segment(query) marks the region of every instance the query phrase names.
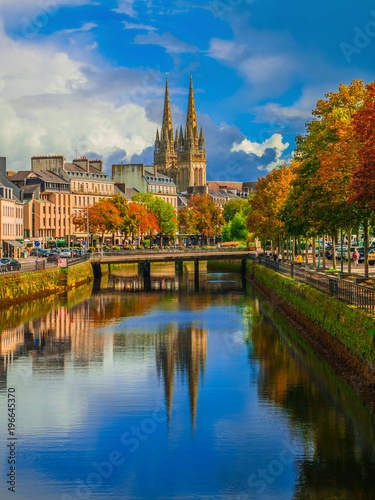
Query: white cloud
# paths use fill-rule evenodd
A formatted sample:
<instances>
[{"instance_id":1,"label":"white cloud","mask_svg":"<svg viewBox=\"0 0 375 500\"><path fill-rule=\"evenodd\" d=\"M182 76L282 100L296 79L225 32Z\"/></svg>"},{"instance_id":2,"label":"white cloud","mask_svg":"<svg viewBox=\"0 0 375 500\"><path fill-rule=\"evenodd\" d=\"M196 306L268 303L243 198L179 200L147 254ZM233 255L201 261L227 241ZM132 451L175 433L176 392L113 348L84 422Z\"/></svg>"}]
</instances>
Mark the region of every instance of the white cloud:
<instances>
[{"instance_id":1,"label":"white cloud","mask_svg":"<svg viewBox=\"0 0 375 500\"><path fill-rule=\"evenodd\" d=\"M255 86L271 83L274 85L276 81L280 82L280 80L285 78L285 76L290 74L290 69L291 65L289 60L286 57L278 55L269 55L271 56L262 55L248 58L241 62L240 69L247 79L250 82Z\"/></svg>"},{"instance_id":2,"label":"white cloud","mask_svg":"<svg viewBox=\"0 0 375 500\"><path fill-rule=\"evenodd\" d=\"M130 17L136 17L136 13L133 7L133 5L135 2L135 0L118 0L118 4L117 8L113 9L115 12L128 15Z\"/></svg>"},{"instance_id":3,"label":"white cloud","mask_svg":"<svg viewBox=\"0 0 375 500\"><path fill-rule=\"evenodd\" d=\"M162 35L152 32L148 32L150 33L137 35L135 38L134 43L144 45L157 45L165 48L167 53L171 54L175 54L196 52L199 49L195 46L187 43L180 40L168 32L162 34Z\"/></svg>"},{"instance_id":4,"label":"white cloud","mask_svg":"<svg viewBox=\"0 0 375 500\"><path fill-rule=\"evenodd\" d=\"M56 32L58 34L68 34L80 32L86 32L90 31L98 26L97 24L90 22L92 23L85 23L79 28L71 29L67 29Z\"/></svg>"},{"instance_id":5,"label":"white cloud","mask_svg":"<svg viewBox=\"0 0 375 500\"><path fill-rule=\"evenodd\" d=\"M261 166L257 168L260 170L265 170L270 171L278 165L280 164L282 153L289 147L289 143L283 143L283 139L282 135L277 133L272 135L272 136L261 143L253 142L247 139L243 139L240 143L234 144L231 150L233 152L243 152L249 155L255 155L260 158L264 156L267 152L267 150L273 150L275 157L274 161L270 163L265 167Z\"/></svg>"},{"instance_id":6,"label":"white cloud","mask_svg":"<svg viewBox=\"0 0 375 500\"><path fill-rule=\"evenodd\" d=\"M303 129L306 122L312 119L311 111L315 108L318 99L323 98L327 88L335 88L335 84L329 85L327 82L318 86L310 86L303 89L300 97L291 106L283 106L275 102L269 102L262 106L257 106L253 108L256 115L254 123L269 123L270 125L279 129L288 129L292 131L298 132Z\"/></svg>"},{"instance_id":7,"label":"white cloud","mask_svg":"<svg viewBox=\"0 0 375 500\"><path fill-rule=\"evenodd\" d=\"M214 38L210 40L210 46L207 55L217 60L233 62L239 58L245 49L245 45L239 44L232 40L227 40Z\"/></svg>"},{"instance_id":8,"label":"white cloud","mask_svg":"<svg viewBox=\"0 0 375 500\"><path fill-rule=\"evenodd\" d=\"M131 29L138 30L155 31L156 29L157 28L148 25L131 23L132 22L123 21L125 28L131 30Z\"/></svg>"},{"instance_id":9,"label":"white cloud","mask_svg":"<svg viewBox=\"0 0 375 500\"><path fill-rule=\"evenodd\" d=\"M110 156L119 151L125 151L124 160L153 144L156 126L146 115L144 103L152 92L161 92L158 75L124 68L102 69L82 61L71 59L67 53L56 51L54 47L45 43L41 46L35 43L17 43L13 48L10 39L5 35L0 26L0 59L3 63L0 78L0 113L4 118L0 123L0 153L7 157L9 170L29 169L31 156L41 154L62 154L71 160L77 148L81 154L90 152L107 160ZM125 86L124 81L128 75L129 80ZM123 85L119 86L121 80Z\"/></svg>"}]
</instances>

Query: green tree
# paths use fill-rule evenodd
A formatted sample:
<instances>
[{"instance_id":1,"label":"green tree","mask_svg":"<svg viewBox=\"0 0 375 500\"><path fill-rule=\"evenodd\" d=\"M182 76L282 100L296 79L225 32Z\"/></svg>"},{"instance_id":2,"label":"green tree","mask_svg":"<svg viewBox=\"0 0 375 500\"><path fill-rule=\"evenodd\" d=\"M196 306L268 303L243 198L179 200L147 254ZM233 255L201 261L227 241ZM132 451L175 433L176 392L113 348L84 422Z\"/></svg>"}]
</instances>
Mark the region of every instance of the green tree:
<instances>
[{"instance_id":1,"label":"green tree","mask_svg":"<svg viewBox=\"0 0 375 500\"><path fill-rule=\"evenodd\" d=\"M228 224L234 217L238 212L242 214L247 218L250 212L251 208L250 203L248 199L231 199L224 205L223 210L223 217Z\"/></svg>"},{"instance_id":2,"label":"green tree","mask_svg":"<svg viewBox=\"0 0 375 500\"><path fill-rule=\"evenodd\" d=\"M178 224L175 211L172 205L166 202L161 198L151 193L138 193L132 196L132 200L142 205L147 208L147 210L154 214L157 220L158 225L160 229L160 234L163 236L171 237L175 236L178 230Z\"/></svg>"}]
</instances>

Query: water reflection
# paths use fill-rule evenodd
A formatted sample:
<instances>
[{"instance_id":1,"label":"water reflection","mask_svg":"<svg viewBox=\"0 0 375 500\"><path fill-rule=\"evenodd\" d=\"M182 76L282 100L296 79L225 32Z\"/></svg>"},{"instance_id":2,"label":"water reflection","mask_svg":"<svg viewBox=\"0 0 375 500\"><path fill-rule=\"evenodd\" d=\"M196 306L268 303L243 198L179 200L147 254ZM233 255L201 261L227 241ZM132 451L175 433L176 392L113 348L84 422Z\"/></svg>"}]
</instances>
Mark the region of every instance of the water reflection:
<instances>
[{"instance_id":1,"label":"water reflection","mask_svg":"<svg viewBox=\"0 0 375 500\"><path fill-rule=\"evenodd\" d=\"M126 459L120 468L87 496L100 500L129 498L142 500L173 499L247 500L255 498L274 499L370 499L375 486L375 422L373 416L354 392L250 286L246 296L240 277L228 274L202 273L200 292L190 287L191 273L178 274L172 269L170 273L151 276L155 285L151 291L135 293L136 288L127 288L127 284L139 280L133 271L115 269L92 294L92 287L82 287L66 298L51 298L0 311L1 343L1 373L0 400L4 402L7 383L17 387L20 409L18 419L21 446L19 452L19 499L31 500L42 498L61 500L63 493L77 499L77 480L84 482L94 470L92 464L104 463L115 449L120 451ZM125 446L121 437L144 428L156 408L161 417L151 434L142 434L136 452ZM279 462L286 449L290 462Z\"/></svg>"},{"instance_id":2,"label":"water reflection","mask_svg":"<svg viewBox=\"0 0 375 500\"><path fill-rule=\"evenodd\" d=\"M186 378L189 394L191 423L193 430L195 427L199 381L200 377L203 379L207 354L207 333L204 329L192 326L181 328L171 327L170 331L158 336L156 347L156 359L158 374L163 378L166 402L168 425L170 425L174 383L176 372L182 379Z\"/></svg>"},{"instance_id":3,"label":"water reflection","mask_svg":"<svg viewBox=\"0 0 375 500\"><path fill-rule=\"evenodd\" d=\"M250 314L252 321L252 328L248 336L250 363L258 362L260 367L257 382L260 399L275 407L279 407L288 418L291 426L302 438L303 452L297 456L295 465L297 477L293 499L321 499L336 498L341 499L370 498L375 489L375 419L361 399L348 384L341 379L288 324L284 319L274 312L270 313L271 305L262 299Z\"/></svg>"}]
</instances>

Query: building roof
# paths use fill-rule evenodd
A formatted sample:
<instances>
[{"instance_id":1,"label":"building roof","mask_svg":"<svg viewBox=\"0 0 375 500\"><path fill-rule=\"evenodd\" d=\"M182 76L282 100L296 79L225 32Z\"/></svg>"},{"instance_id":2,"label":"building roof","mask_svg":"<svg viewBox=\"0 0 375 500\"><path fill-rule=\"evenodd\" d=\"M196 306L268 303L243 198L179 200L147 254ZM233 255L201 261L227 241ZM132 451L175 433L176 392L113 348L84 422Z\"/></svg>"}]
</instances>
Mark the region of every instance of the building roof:
<instances>
[{"instance_id":1,"label":"building roof","mask_svg":"<svg viewBox=\"0 0 375 500\"><path fill-rule=\"evenodd\" d=\"M19 171L17 172L13 175L8 176L8 178L11 182L24 180L30 176L30 174L32 174L34 173L30 170L26 171Z\"/></svg>"},{"instance_id":2,"label":"building roof","mask_svg":"<svg viewBox=\"0 0 375 500\"><path fill-rule=\"evenodd\" d=\"M225 181L207 181L207 185L209 189L217 189L215 190L222 189L235 189L241 191L243 190L243 182Z\"/></svg>"},{"instance_id":3,"label":"building roof","mask_svg":"<svg viewBox=\"0 0 375 500\"><path fill-rule=\"evenodd\" d=\"M63 169L67 172L87 173L87 171L83 168L73 163L65 163L65 168ZM91 165L89 165L89 173L98 175L103 176L103 178L109 179L109 177L105 172L101 172L100 170L95 167Z\"/></svg>"},{"instance_id":4,"label":"building roof","mask_svg":"<svg viewBox=\"0 0 375 500\"><path fill-rule=\"evenodd\" d=\"M67 181L55 174L49 171L42 170L40 171L35 172L36 176L45 182L61 184L65 184L69 185L69 181Z\"/></svg>"},{"instance_id":5,"label":"building roof","mask_svg":"<svg viewBox=\"0 0 375 500\"><path fill-rule=\"evenodd\" d=\"M35 191L40 189L40 184L30 184L25 186L24 186L21 188L23 192L29 194L35 192Z\"/></svg>"},{"instance_id":6,"label":"building roof","mask_svg":"<svg viewBox=\"0 0 375 500\"><path fill-rule=\"evenodd\" d=\"M144 177L146 181L147 184L151 184L162 185L172 186L176 187L176 184L174 183L172 178L168 177L163 174L157 173L157 177L152 173L146 169L145 168L145 173Z\"/></svg>"},{"instance_id":7,"label":"building roof","mask_svg":"<svg viewBox=\"0 0 375 500\"><path fill-rule=\"evenodd\" d=\"M184 207L188 205L188 199L184 196L178 196L178 207Z\"/></svg>"},{"instance_id":8,"label":"building roof","mask_svg":"<svg viewBox=\"0 0 375 500\"><path fill-rule=\"evenodd\" d=\"M121 189L120 189L118 185L115 184L114 190L116 195L116 193L118 193L122 195L124 197L129 201L131 201L133 195L139 192L139 191L133 188L125 188L125 192Z\"/></svg>"}]
</instances>

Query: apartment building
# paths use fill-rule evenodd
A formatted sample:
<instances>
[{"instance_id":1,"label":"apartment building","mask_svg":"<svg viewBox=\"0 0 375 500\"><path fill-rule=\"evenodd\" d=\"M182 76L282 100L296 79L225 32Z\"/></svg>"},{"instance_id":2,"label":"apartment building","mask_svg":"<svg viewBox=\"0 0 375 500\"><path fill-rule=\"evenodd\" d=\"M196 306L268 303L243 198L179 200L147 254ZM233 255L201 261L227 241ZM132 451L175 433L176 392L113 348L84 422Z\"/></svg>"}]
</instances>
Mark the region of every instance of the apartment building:
<instances>
[{"instance_id":1,"label":"apartment building","mask_svg":"<svg viewBox=\"0 0 375 500\"><path fill-rule=\"evenodd\" d=\"M6 176L6 160L3 156L0 160L0 257L10 257L19 258L23 249L23 205L20 199L20 193L17 187L10 182Z\"/></svg>"},{"instance_id":2,"label":"apartment building","mask_svg":"<svg viewBox=\"0 0 375 500\"><path fill-rule=\"evenodd\" d=\"M24 232L25 238L32 241L38 240L45 248L49 241L64 240L68 241L74 230L74 226L71 220L71 216L73 212L72 205L72 196L70 192L70 185L69 181L60 177L54 173L47 171L41 171L37 172L29 171L21 171L7 178L21 189L23 193L24 205Z\"/></svg>"},{"instance_id":3,"label":"apartment building","mask_svg":"<svg viewBox=\"0 0 375 500\"><path fill-rule=\"evenodd\" d=\"M108 175L103 172L103 160L90 160L85 157L73 159L73 163L68 163L63 155L35 156L31 159L31 171L20 171L8 178L13 183L22 191L25 204L25 237L32 240L39 240L45 247L50 240L64 240L69 241L86 239L86 233L80 233L73 223L72 217L96 202L101 198L113 196L115 189L114 184Z\"/></svg>"}]
</instances>

